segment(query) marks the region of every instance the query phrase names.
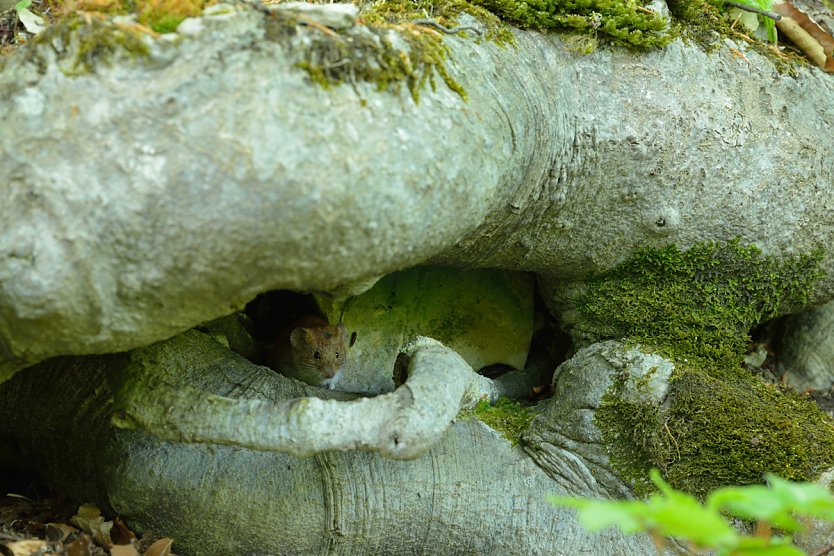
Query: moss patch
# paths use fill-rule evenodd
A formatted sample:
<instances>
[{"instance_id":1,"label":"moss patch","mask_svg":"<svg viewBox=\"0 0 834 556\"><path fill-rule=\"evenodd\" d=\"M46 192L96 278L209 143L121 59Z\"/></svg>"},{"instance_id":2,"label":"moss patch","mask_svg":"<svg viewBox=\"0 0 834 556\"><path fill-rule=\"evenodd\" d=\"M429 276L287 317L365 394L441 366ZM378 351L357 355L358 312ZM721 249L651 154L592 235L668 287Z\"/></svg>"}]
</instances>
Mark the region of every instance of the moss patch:
<instances>
[{"instance_id":1,"label":"moss patch","mask_svg":"<svg viewBox=\"0 0 834 556\"><path fill-rule=\"evenodd\" d=\"M185 18L199 16L207 2L203 0L137 0L136 5L138 20L142 23L147 25L157 32L166 33L174 31Z\"/></svg>"},{"instance_id":2,"label":"moss patch","mask_svg":"<svg viewBox=\"0 0 834 556\"><path fill-rule=\"evenodd\" d=\"M790 480L803 481L816 479L820 472L834 464L834 424L813 402L795 393L785 392L750 377L722 381L699 368L677 368L671 384L668 407L626 402L620 397L624 382L620 381L604 398L594 420L609 447L611 462L626 480L633 482L636 493L645 494L654 489L647 479L649 468L658 467L672 486L703 498L711 491L722 486L762 483L765 472L773 473Z\"/></svg>"},{"instance_id":3,"label":"moss patch","mask_svg":"<svg viewBox=\"0 0 834 556\"><path fill-rule=\"evenodd\" d=\"M721 485L761 483L766 471L793 480L814 480L820 471L834 463L834 424L808 399L764 384L741 367L749 329L758 323L807 304L815 283L823 276L819 268L822 251L782 261L762 254L757 248L735 242L698 244L685 252L673 247L640 251L613 270L591 279L589 288L577 307L601 336L628 338L671 359L676 364L667 401L661 406L626 401L627 377L618 377L594 418L609 448L612 465L643 494L652 488L646 478L650 467L659 467L673 487L702 496Z\"/></svg>"},{"instance_id":4,"label":"moss patch","mask_svg":"<svg viewBox=\"0 0 834 556\"><path fill-rule=\"evenodd\" d=\"M674 36L669 34L666 21L655 13L642 7L646 3L633 0L588 0L572 2L566 2L559 0L475 0L480 4L504 19L522 27L552 30L556 29L586 32L590 34L603 36L619 43L644 48L666 46Z\"/></svg>"},{"instance_id":5,"label":"moss patch","mask_svg":"<svg viewBox=\"0 0 834 556\"><path fill-rule=\"evenodd\" d=\"M415 102L419 102L420 91L428 84L435 90L437 75L452 90L466 100L467 96L463 88L449 73L445 65L449 50L438 33L430 28L405 22L380 25L368 25L365 33L318 32L310 36L311 41L295 54L303 58L296 65L308 73L312 81L326 88L343 84L355 84L359 82L376 83L377 90L397 92L404 86L410 92ZM286 45L290 44L287 39L297 32L297 21L292 15L277 13L267 23L267 38Z\"/></svg>"},{"instance_id":6,"label":"moss patch","mask_svg":"<svg viewBox=\"0 0 834 556\"><path fill-rule=\"evenodd\" d=\"M81 11L91 14L97 14L120 15L135 14L139 23L147 26L157 33L166 33L174 31L181 21L188 17L193 17L199 15L204 7L208 4L208 0L71 0L57 3L59 13L63 11L65 15L75 14Z\"/></svg>"},{"instance_id":7,"label":"moss patch","mask_svg":"<svg viewBox=\"0 0 834 556\"><path fill-rule=\"evenodd\" d=\"M501 398L493 405L486 400L479 401L473 409L461 412L459 418L463 420L475 418L498 432L513 445L517 445L520 441L522 433L527 430L533 418L531 411L520 404L506 398Z\"/></svg>"},{"instance_id":8,"label":"moss patch","mask_svg":"<svg viewBox=\"0 0 834 556\"><path fill-rule=\"evenodd\" d=\"M400 24L422 19L430 19L448 28L454 28L458 23L459 17L465 13L474 17L485 27L485 34L483 38L501 45L514 44L514 38L508 26L495 14L474 2L463 0L387 0L365 4L362 0L357 2L362 8L362 21L367 24L376 25ZM462 36L472 36L472 31L462 31Z\"/></svg>"},{"instance_id":9,"label":"moss patch","mask_svg":"<svg viewBox=\"0 0 834 556\"><path fill-rule=\"evenodd\" d=\"M415 102L419 102L420 91L428 84L435 91L437 78L466 101L467 93L448 71L446 64L450 52L444 41L445 34L424 22L430 20L447 28L454 28L460 15L467 12L477 18L485 28L484 38L500 45L513 43L513 36L509 28L489 11L462 0L387 0L373 3L358 2L361 7L360 22L365 25L364 32L341 32L321 33L312 37L314 43L299 53L305 58L297 66L308 72L313 81L325 87L361 81L375 83L378 90L397 92L404 86L410 92ZM267 35L274 40L286 37L297 23L291 18L276 13ZM460 30L460 36L475 36L473 30Z\"/></svg>"},{"instance_id":10,"label":"moss patch","mask_svg":"<svg viewBox=\"0 0 834 556\"><path fill-rule=\"evenodd\" d=\"M35 43L51 45L60 60L71 60L71 64L64 69L65 73L72 75L91 73L97 63L105 63L118 53L124 53L132 57L146 57L149 52L148 47L143 38L145 32L137 25L116 23L104 17L90 17L78 14L71 14L60 19L54 24L48 27L34 38Z\"/></svg>"},{"instance_id":11,"label":"moss patch","mask_svg":"<svg viewBox=\"0 0 834 556\"><path fill-rule=\"evenodd\" d=\"M642 249L614 269L590 279L587 292L577 301L577 308L585 318L588 326L601 337L614 338L627 337L642 344L657 347L659 353L675 361L686 362L709 368L717 375L737 376L751 328L759 323L800 308L807 304L814 286L823 275L819 265L823 254L821 250L794 258L781 260L765 255L755 246L745 246L736 240L726 243L702 243L683 252L673 245L664 249Z\"/></svg>"}]
</instances>

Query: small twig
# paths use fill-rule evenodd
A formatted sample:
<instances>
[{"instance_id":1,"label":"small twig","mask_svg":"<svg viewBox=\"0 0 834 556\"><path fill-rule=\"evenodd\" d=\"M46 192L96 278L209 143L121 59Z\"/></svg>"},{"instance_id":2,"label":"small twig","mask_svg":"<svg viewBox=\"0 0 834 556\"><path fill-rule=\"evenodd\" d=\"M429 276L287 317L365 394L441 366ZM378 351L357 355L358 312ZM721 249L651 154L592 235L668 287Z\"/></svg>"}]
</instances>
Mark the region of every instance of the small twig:
<instances>
[{"instance_id":1,"label":"small twig","mask_svg":"<svg viewBox=\"0 0 834 556\"><path fill-rule=\"evenodd\" d=\"M468 30L473 32L480 36L483 32L479 29L472 26L458 26L450 29L430 19L419 19L411 21L411 23L421 25L432 27L446 34L456 34L460 32Z\"/></svg>"},{"instance_id":2,"label":"small twig","mask_svg":"<svg viewBox=\"0 0 834 556\"><path fill-rule=\"evenodd\" d=\"M750 12L767 17L776 21L780 21L782 16L774 12L764 10L734 1L724 0L724 4L728 6L734 7L741 10Z\"/></svg>"},{"instance_id":3,"label":"small twig","mask_svg":"<svg viewBox=\"0 0 834 556\"><path fill-rule=\"evenodd\" d=\"M298 18L299 23L318 30L327 35L334 38L341 39L341 37L334 31L328 27L304 15L300 15Z\"/></svg>"},{"instance_id":4,"label":"small twig","mask_svg":"<svg viewBox=\"0 0 834 556\"><path fill-rule=\"evenodd\" d=\"M678 459L682 458L681 457L680 447L678 443L674 437L668 425L668 421L664 422L664 426L665 430L674 444L676 448Z\"/></svg>"}]
</instances>

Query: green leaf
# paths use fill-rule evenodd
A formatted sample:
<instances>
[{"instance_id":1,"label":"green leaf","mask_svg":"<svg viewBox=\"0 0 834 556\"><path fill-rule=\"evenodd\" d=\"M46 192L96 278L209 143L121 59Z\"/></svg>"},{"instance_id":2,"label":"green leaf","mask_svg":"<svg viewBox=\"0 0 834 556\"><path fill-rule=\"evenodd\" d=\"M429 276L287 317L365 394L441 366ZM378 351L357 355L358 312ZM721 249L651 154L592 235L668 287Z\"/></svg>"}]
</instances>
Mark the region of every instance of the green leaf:
<instances>
[{"instance_id":1,"label":"green leaf","mask_svg":"<svg viewBox=\"0 0 834 556\"><path fill-rule=\"evenodd\" d=\"M710 494L707 501L707 506L714 511L725 511L736 517L749 520L763 521L787 531L796 531L801 525L791 517L790 510L786 505L784 501L775 496L772 490L764 486L756 485L743 487L728 487L719 489Z\"/></svg>"},{"instance_id":2,"label":"green leaf","mask_svg":"<svg viewBox=\"0 0 834 556\"><path fill-rule=\"evenodd\" d=\"M792 516L803 515L834 521L834 496L821 486L810 483L796 483L784 480L772 475L767 475L770 488L762 486L729 487L716 490L708 498L707 506L717 511L726 511L739 518L766 522L785 531L798 531L802 525Z\"/></svg>"},{"instance_id":3,"label":"green leaf","mask_svg":"<svg viewBox=\"0 0 834 556\"><path fill-rule=\"evenodd\" d=\"M763 24L768 34L768 40L772 43L777 42L777 34L775 26L775 22L773 19L759 15L758 17L759 21ZM738 3L766 11L772 11L773 5L773 0L736 0Z\"/></svg>"},{"instance_id":4,"label":"green leaf","mask_svg":"<svg viewBox=\"0 0 834 556\"><path fill-rule=\"evenodd\" d=\"M701 547L714 547L735 546L738 542L738 534L719 514L704 507L692 496L676 491L666 484L658 472L653 470L650 476L661 492L652 496L644 502L638 501L610 501L588 500L565 497L551 497L550 501L557 505L572 507L580 510L579 519L587 529L594 531L615 526L627 533L644 531L663 536L684 538Z\"/></svg>"},{"instance_id":5,"label":"green leaf","mask_svg":"<svg viewBox=\"0 0 834 556\"><path fill-rule=\"evenodd\" d=\"M693 547L717 549L719 556L804 556L803 552L792 545L790 536L742 536L724 519L720 512L728 512L739 518L757 521L787 531L797 530L800 526L794 516L803 515L834 521L834 495L821 486L810 483L794 483L772 475L766 476L769 486L755 485L743 487L728 487L714 491L709 497L705 506L692 496L678 491L668 485L657 470L652 470L649 476L660 491L645 501L604 501L565 497L550 497L553 504L579 509L582 524L591 531L615 526L628 533L644 531L654 536L675 537L689 541Z\"/></svg>"},{"instance_id":6,"label":"green leaf","mask_svg":"<svg viewBox=\"0 0 834 556\"><path fill-rule=\"evenodd\" d=\"M787 510L799 514L827 520L834 520L834 496L826 489L818 484L810 483L798 483L785 480L769 473L766 478L775 496L784 504Z\"/></svg>"},{"instance_id":7,"label":"green leaf","mask_svg":"<svg viewBox=\"0 0 834 556\"><path fill-rule=\"evenodd\" d=\"M731 549L721 550L718 553L719 556L806 556L805 552L791 545L787 539L777 538L769 540L759 537L743 537L737 547Z\"/></svg>"},{"instance_id":8,"label":"green leaf","mask_svg":"<svg viewBox=\"0 0 834 556\"><path fill-rule=\"evenodd\" d=\"M32 0L21 0L15 5L14 9L18 11L19 11L23 10L27 8L32 4Z\"/></svg>"},{"instance_id":9,"label":"green leaf","mask_svg":"<svg viewBox=\"0 0 834 556\"><path fill-rule=\"evenodd\" d=\"M550 496L548 501L557 506L573 507L580 510L579 517L584 527L590 531L596 531L615 526L625 533L633 533L645 530L643 515L646 511L645 504L635 501L604 501L567 497Z\"/></svg>"},{"instance_id":10,"label":"green leaf","mask_svg":"<svg viewBox=\"0 0 834 556\"><path fill-rule=\"evenodd\" d=\"M665 536L684 538L701 547L719 547L737 544L738 534L719 514L704 507L692 496L677 492L671 492L666 497L652 496L647 503L650 511L647 517L647 529Z\"/></svg>"},{"instance_id":11,"label":"green leaf","mask_svg":"<svg viewBox=\"0 0 834 556\"><path fill-rule=\"evenodd\" d=\"M682 537L700 546L718 547L737 544L738 534L716 511L704 507L693 496L674 490L665 482L657 469L651 469L650 478L664 496L654 495L647 501L653 521L652 529L665 536Z\"/></svg>"}]
</instances>

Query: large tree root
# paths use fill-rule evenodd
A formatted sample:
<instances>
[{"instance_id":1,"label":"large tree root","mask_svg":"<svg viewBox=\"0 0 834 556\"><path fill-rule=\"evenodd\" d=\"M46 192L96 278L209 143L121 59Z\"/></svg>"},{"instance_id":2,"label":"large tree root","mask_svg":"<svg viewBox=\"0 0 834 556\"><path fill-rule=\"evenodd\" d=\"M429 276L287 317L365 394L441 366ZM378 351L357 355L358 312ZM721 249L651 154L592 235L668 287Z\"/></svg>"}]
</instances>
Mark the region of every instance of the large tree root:
<instances>
[{"instance_id":1,"label":"large tree root","mask_svg":"<svg viewBox=\"0 0 834 556\"><path fill-rule=\"evenodd\" d=\"M407 349L411 370L407 384L389 396L342 402L331 400L286 401L309 392L340 398L349 396L305 386L247 362L200 333L190 332L150 349L118 356L95 356L55 359L26 370L0 386L0 461L33 466L50 486L79 501L92 501L123 515L132 527L174 537L178 554L439 553L597 554L654 555L654 547L647 537L625 537L619 533L589 534L579 525L573 512L548 505L547 493L607 496L625 491L606 482L566 485L554 480L520 449L475 419L455 422L442 433L454 415L447 412L452 400L474 399L483 392L467 381L455 356L431 340L418 340ZM272 438L312 438L267 430L278 422L265 413L269 403L280 413L282 404L298 409L284 428L311 422L304 407L361 408L341 415L359 422L327 421L335 430L317 429L326 436L365 434L363 444L373 438L372 425L383 438L372 449L393 445L385 436L397 429L409 445L437 440L433 447L414 460L400 461L365 451L327 451L304 459L285 453L240 448L242 442L189 444L164 440L146 431L113 427L113 417L125 422L127 415L116 406L132 408L125 383L136 380L168 402L173 402L164 382L178 373L188 377L191 387L172 403L170 415L182 422L166 431L159 416L156 431L173 437L189 427L206 437L231 436L235 425L247 443L261 430ZM423 373L448 372L447 378L427 381L437 398L449 399L442 410L420 409L435 424L429 433L408 432L411 416L424 404ZM583 466L581 453L573 453L564 465ZM195 393L193 413L189 420L184 399ZM164 367L170 375L148 373L154 367ZM394 423L372 415L381 409ZM457 385L442 393L443 381ZM398 413L390 406L405 402ZM218 403L199 401L209 395Z\"/></svg>"},{"instance_id":2,"label":"large tree root","mask_svg":"<svg viewBox=\"0 0 834 556\"><path fill-rule=\"evenodd\" d=\"M142 428L165 440L218 444L281 452L303 457L326 451L356 449L381 452L384 456L399 459L414 459L436 444L460 410L472 406L484 397L491 400L498 396L492 381L473 372L458 354L432 339L419 337L403 348L408 378L395 392L375 397L345 400L310 397L279 400L266 391L243 398L232 398L220 391L195 390L192 384L205 384L205 377L214 372L253 374L267 383L289 381L264 368L253 371L247 361L237 361L235 368L219 370L215 362L228 355L227 350L201 333L191 332L131 353L124 369L116 378L116 405L121 414L115 424L125 428ZM194 360L193 353L201 353L205 358Z\"/></svg>"}]
</instances>

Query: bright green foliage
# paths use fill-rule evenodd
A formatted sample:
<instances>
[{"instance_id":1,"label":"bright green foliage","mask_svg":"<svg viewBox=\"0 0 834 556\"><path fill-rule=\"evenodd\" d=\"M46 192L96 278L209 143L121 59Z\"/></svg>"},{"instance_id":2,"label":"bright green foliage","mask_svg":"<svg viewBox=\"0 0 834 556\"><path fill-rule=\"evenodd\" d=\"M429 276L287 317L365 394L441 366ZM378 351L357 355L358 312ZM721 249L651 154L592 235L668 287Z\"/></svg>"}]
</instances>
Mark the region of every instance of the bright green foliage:
<instances>
[{"instance_id":1,"label":"bright green foliage","mask_svg":"<svg viewBox=\"0 0 834 556\"><path fill-rule=\"evenodd\" d=\"M707 504L710 509L717 511L724 511L745 520L763 521L780 530L788 532L796 532L802 529L802 525L796 518L797 514L834 522L834 500L831 493L814 484L790 482L769 473L766 477L770 488L760 485L742 487L727 487L719 489L710 494Z\"/></svg>"},{"instance_id":2,"label":"bright green foliage","mask_svg":"<svg viewBox=\"0 0 834 556\"><path fill-rule=\"evenodd\" d=\"M756 486L722 488L710 494L705 505L700 504L694 497L675 490L664 481L657 470L653 469L649 475L659 491L644 501L604 501L570 497L550 497L551 502L558 506L572 507L580 510L579 519L588 530L595 531L615 526L626 533L647 532L662 546L663 538L672 537L689 542L694 548L716 550L719 555L728 556L760 555L765 556L800 556L804 553L790 544L791 536L772 536L772 528L777 528L786 533L796 532L800 527L797 518L804 516L834 521L834 497L822 487L808 483L792 483L771 475L767 477L770 487ZM724 517L728 515L758 522L757 536L743 535L736 531Z\"/></svg>"},{"instance_id":3,"label":"bright green foliage","mask_svg":"<svg viewBox=\"0 0 834 556\"><path fill-rule=\"evenodd\" d=\"M460 418L465 419L474 417L500 433L513 445L518 444L522 434L529 426L533 418L532 413L525 407L507 398L501 398L493 405L487 400L480 400L473 409L461 413Z\"/></svg>"},{"instance_id":4,"label":"bright green foliage","mask_svg":"<svg viewBox=\"0 0 834 556\"><path fill-rule=\"evenodd\" d=\"M663 18L647 10L643 11L638 9L644 3L634 0L476 0L476 2L504 19L522 27L529 27L543 29L570 29L576 31L598 33L621 43L642 47L655 47L664 46L670 42L673 37L667 32L667 24Z\"/></svg>"}]
</instances>

